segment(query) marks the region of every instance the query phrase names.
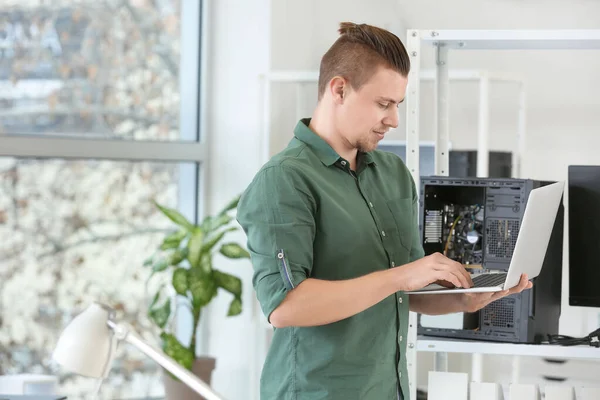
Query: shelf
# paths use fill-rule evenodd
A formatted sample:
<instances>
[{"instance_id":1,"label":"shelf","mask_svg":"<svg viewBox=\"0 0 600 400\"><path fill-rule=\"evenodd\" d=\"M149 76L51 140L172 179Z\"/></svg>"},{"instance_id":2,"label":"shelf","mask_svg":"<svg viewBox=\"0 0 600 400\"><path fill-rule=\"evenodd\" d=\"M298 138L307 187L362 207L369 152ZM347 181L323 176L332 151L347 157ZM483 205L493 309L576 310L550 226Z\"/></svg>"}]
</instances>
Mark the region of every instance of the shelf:
<instances>
[{"instance_id":1,"label":"shelf","mask_svg":"<svg viewBox=\"0 0 600 400\"><path fill-rule=\"evenodd\" d=\"M450 49L496 50L511 49L516 50L523 49L538 50L561 49L600 49L600 30L421 30L421 40L432 45L443 43Z\"/></svg>"},{"instance_id":2,"label":"shelf","mask_svg":"<svg viewBox=\"0 0 600 400\"><path fill-rule=\"evenodd\" d=\"M536 356L550 358L579 359L595 359L600 360L600 348L595 348L588 346L570 346L519 344L478 341L470 341L454 339L440 339L422 336L418 336L417 345L417 351L424 352L470 353L475 354L508 355L531 356Z\"/></svg>"}]
</instances>

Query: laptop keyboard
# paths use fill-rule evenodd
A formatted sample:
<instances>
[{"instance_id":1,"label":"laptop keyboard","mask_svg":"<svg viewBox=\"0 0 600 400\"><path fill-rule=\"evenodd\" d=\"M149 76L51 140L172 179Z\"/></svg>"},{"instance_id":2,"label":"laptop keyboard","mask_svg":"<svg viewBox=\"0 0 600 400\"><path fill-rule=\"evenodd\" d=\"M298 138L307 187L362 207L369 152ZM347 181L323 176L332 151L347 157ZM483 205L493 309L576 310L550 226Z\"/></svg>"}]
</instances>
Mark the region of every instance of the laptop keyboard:
<instances>
[{"instance_id":1,"label":"laptop keyboard","mask_svg":"<svg viewBox=\"0 0 600 400\"><path fill-rule=\"evenodd\" d=\"M506 273L496 273L492 274L483 274L472 278L473 284L473 288L475 288L501 286L503 285L506 279L507 275Z\"/></svg>"}]
</instances>

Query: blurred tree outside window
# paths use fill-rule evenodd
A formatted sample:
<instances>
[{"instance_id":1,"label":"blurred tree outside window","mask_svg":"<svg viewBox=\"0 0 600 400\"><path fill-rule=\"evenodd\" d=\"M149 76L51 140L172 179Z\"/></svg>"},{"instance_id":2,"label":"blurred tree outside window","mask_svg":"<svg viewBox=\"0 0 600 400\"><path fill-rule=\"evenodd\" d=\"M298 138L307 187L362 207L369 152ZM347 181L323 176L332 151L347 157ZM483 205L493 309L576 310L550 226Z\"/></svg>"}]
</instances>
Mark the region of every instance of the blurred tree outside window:
<instances>
[{"instance_id":1,"label":"blurred tree outside window","mask_svg":"<svg viewBox=\"0 0 600 400\"><path fill-rule=\"evenodd\" d=\"M126 140L132 143L158 141L167 144L183 141L180 131L181 99L180 87L182 16L182 0L3 0L0 5L0 374L27 373L59 374L61 393L72 399L86 399L94 387L95 381L60 371L51 360L51 353L60 332L68 321L92 301L104 301L116 307L120 318L132 324L151 343L158 344L146 314L148 299L144 290L148 271L142 267L144 260L160 245L165 233L173 228L154 206L152 200L179 210L190 219L195 219L202 192L199 176L204 158L186 159L167 150L151 160L114 159L108 150L99 150L99 158L43 156L39 158L21 157L2 151L2 138L21 137L33 146L40 137L50 138L54 153L60 152L61 139L85 140L94 139L114 145ZM136 350L123 345L101 392L103 398L136 398L162 395L161 372L158 366Z\"/></svg>"}]
</instances>

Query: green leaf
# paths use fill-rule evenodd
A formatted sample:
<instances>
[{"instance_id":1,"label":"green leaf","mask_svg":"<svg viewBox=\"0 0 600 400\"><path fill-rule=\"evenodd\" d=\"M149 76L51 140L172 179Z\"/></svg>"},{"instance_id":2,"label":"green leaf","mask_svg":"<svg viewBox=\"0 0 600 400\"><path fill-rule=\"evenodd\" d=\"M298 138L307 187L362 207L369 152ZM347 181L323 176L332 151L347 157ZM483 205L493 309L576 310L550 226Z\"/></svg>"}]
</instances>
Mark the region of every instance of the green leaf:
<instances>
[{"instance_id":1,"label":"green leaf","mask_svg":"<svg viewBox=\"0 0 600 400\"><path fill-rule=\"evenodd\" d=\"M148 286L150 281L155 274L157 272L153 271L152 271L148 277L145 282L145 285Z\"/></svg>"},{"instance_id":2,"label":"green leaf","mask_svg":"<svg viewBox=\"0 0 600 400\"><path fill-rule=\"evenodd\" d=\"M186 247L181 249L177 249L170 254L153 260L152 270L152 274L163 271L170 266L176 266L180 264L187 257L188 253L188 249Z\"/></svg>"},{"instance_id":3,"label":"green leaf","mask_svg":"<svg viewBox=\"0 0 600 400\"><path fill-rule=\"evenodd\" d=\"M234 218L228 215L224 214L222 215L218 215L215 217L210 217L203 223L203 227L205 231L209 233L213 232L221 227L226 225L230 223Z\"/></svg>"},{"instance_id":4,"label":"green leaf","mask_svg":"<svg viewBox=\"0 0 600 400\"><path fill-rule=\"evenodd\" d=\"M176 266L180 264L183 260L187 258L189 252L187 248L181 248L183 249L178 249L173 252L170 256L169 261L169 265Z\"/></svg>"},{"instance_id":5,"label":"green leaf","mask_svg":"<svg viewBox=\"0 0 600 400\"><path fill-rule=\"evenodd\" d=\"M240 299L238 298L234 298L230 304L229 310L228 311L227 316L234 316L239 315L242 311L242 304Z\"/></svg>"},{"instance_id":6,"label":"green leaf","mask_svg":"<svg viewBox=\"0 0 600 400\"><path fill-rule=\"evenodd\" d=\"M187 257L189 261L192 268L198 267L200 261L200 257L203 250L203 241L204 235L201 230L196 230L190 239L188 245L189 252Z\"/></svg>"},{"instance_id":7,"label":"green leaf","mask_svg":"<svg viewBox=\"0 0 600 400\"><path fill-rule=\"evenodd\" d=\"M210 227L210 221L215 217L210 216L206 216L200 225L201 229L206 232Z\"/></svg>"},{"instance_id":8,"label":"green leaf","mask_svg":"<svg viewBox=\"0 0 600 400\"><path fill-rule=\"evenodd\" d=\"M164 352L182 366L187 369L191 370L195 357L193 352L189 349L183 346L177 339L174 335L163 332L160 336L162 340L162 347Z\"/></svg>"},{"instance_id":9,"label":"green leaf","mask_svg":"<svg viewBox=\"0 0 600 400\"><path fill-rule=\"evenodd\" d=\"M238 229L234 227L231 227L220 232L214 236L209 239L204 245L203 248L203 252L210 252L215 245L222 240L226 233L236 230Z\"/></svg>"},{"instance_id":10,"label":"green leaf","mask_svg":"<svg viewBox=\"0 0 600 400\"><path fill-rule=\"evenodd\" d=\"M159 258L157 261L156 259L152 267L152 271L155 272L159 272L165 270L169 265L169 263L167 259L163 258Z\"/></svg>"},{"instance_id":11,"label":"green leaf","mask_svg":"<svg viewBox=\"0 0 600 400\"><path fill-rule=\"evenodd\" d=\"M188 234L188 232L184 230L183 230L176 232L166 237L160 247L161 250L165 250L174 248L178 248L181 242Z\"/></svg>"},{"instance_id":12,"label":"green leaf","mask_svg":"<svg viewBox=\"0 0 600 400\"><path fill-rule=\"evenodd\" d=\"M192 303L195 311L207 305L217 294L217 285L213 276L212 273L206 274L199 268L191 268L188 270L188 287L192 295Z\"/></svg>"},{"instance_id":13,"label":"green leaf","mask_svg":"<svg viewBox=\"0 0 600 400\"><path fill-rule=\"evenodd\" d=\"M164 215L168 217L173 222L191 232L194 230L194 225L190 222L180 213L176 210L166 207L159 205L155 200L154 203Z\"/></svg>"},{"instance_id":14,"label":"green leaf","mask_svg":"<svg viewBox=\"0 0 600 400\"><path fill-rule=\"evenodd\" d=\"M244 249L236 243L228 243L223 245L220 249L220 253L229 258L237 258L235 259L244 258L250 258L250 254Z\"/></svg>"},{"instance_id":15,"label":"green leaf","mask_svg":"<svg viewBox=\"0 0 600 400\"><path fill-rule=\"evenodd\" d=\"M157 291L157 292L153 298L153 299L149 306L148 311L150 311L154 306L158 300L161 294L161 291L164 286L165 285L161 285L161 286Z\"/></svg>"},{"instance_id":16,"label":"green leaf","mask_svg":"<svg viewBox=\"0 0 600 400\"><path fill-rule=\"evenodd\" d=\"M203 273L208 275L212 273L212 261L211 254L209 253L203 253L201 257L200 263L199 267Z\"/></svg>"},{"instance_id":17,"label":"green leaf","mask_svg":"<svg viewBox=\"0 0 600 400\"><path fill-rule=\"evenodd\" d=\"M228 204L219 212L219 215L222 215L233 209L237 208L240 198L240 196L238 195Z\"/></svg>"},{"instance_id":18,"label":"green leaf","mask_svg":"<svg viewBox=\"0 0 600 400\"><path fill-rule=\"evenodd\" d=\"M160 247L160 250L167 250L175 248L178 248L179 244L180 243L172 242L163 242Z\"/></svg>"},{"instance_id":19,"label":"green leaf","mask_svg":"<svg viewBox=\"0 0 600 400\"><path fill-rule=\"evenodd\" d=\"M183 268L177 268L173 274L172 280L172 284L176 292L181 295L186 295L188 288L187 273L187 269Z\"/></svg>"},{"instance_id":20,"label":"green leaf","mask_svg":"<svg viewBox=\"0 0 600 400\"><path fill-rule=\"evenodd\" d=\"M171 302L169 297L162 305L157 307L155 303L158 299L159 294L158 292L153 301L153 306L148 310L148 315L152 321L162 329L166 324L170 316L171 310Z\"/></svg>"},{"instance_id":21,"label":"green leaf","mask_svg":"<svg viewBox=\"0 0 600 400\"><path fill-rule=\"evenodd\" d=\"M144 259L143 266L149 266L153 264L153 261L154 255L149 257L145 260Z\"/></svg>"},{"instance_id":22,"label":"green leaf","mask_svg":"<svg viewBox=\"0 0 600 400\"><path fill-rule=\"evenodd\" d=\"M233 294L237 298L241 298L242 290L242 283L240 279L232 275L215 270L213 272L214 279L218 287L220 287Z\"/></svg>"}]
</instances>

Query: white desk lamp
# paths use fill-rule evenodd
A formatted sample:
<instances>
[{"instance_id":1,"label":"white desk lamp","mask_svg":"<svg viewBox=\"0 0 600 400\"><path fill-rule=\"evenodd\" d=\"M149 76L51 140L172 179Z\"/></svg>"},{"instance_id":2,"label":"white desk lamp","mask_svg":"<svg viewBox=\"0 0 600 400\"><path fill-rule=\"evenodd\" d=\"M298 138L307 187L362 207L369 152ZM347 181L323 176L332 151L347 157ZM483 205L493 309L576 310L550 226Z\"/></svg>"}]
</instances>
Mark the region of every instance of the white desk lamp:
<instances>
[{"instance_id":1,"label":"white desk lamp","mask_svg":"<svg viewBox=\"0 0 600 400\"><path fill-rule=\"evenodd\" d=\"M83 312L76 317L64 330L59 338L53 357L55 361L69 371L82 375L98 379L104 379L108 375L117 345L117 341L124 340L137 348L170 372L193 390L208 400L224 400L203 381L186 369L181 366L162 351L146 343L133 331L114 321L114 309L100 303L93 303Z\"/></svg>"}]
</instances>

